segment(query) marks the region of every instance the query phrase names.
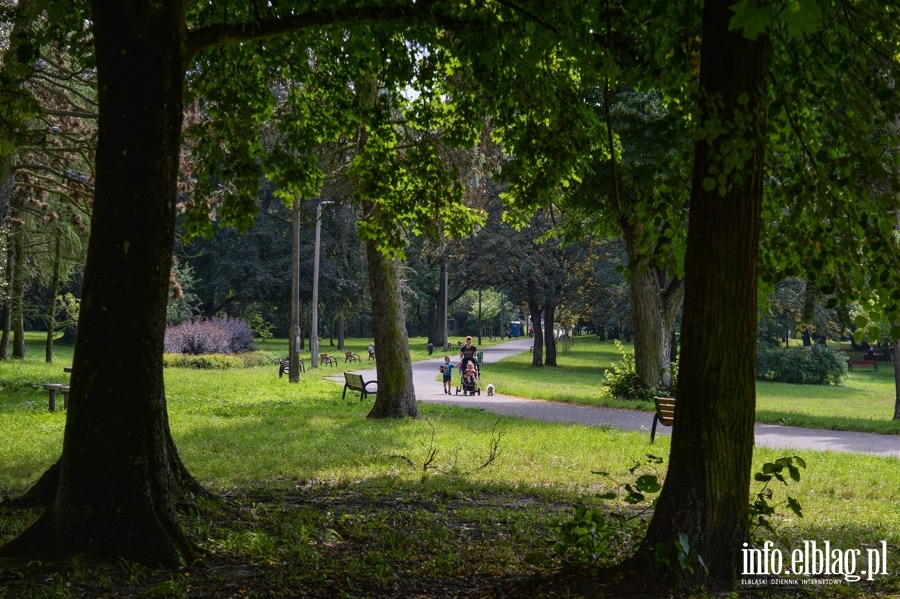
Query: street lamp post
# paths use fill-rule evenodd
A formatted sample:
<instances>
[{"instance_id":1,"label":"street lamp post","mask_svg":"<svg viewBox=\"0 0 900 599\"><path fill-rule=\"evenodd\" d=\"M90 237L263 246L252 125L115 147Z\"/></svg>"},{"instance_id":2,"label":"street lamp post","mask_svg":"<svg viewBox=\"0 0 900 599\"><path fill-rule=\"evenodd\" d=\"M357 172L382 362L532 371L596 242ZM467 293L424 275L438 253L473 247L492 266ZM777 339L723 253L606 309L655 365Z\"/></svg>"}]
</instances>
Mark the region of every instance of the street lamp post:
<instances>
[{"instance_id":1,"label":"street lamp post","mask_svg":"<svg viewBox=\"0 0 900 599\"><path fill-rule=\"evenodd\" d=\"M329 201L321 201L317 207L315 234L312 295L310 340L311 360L311 365L314 369L318 367L318 351L319 347L318 330L318 289L320 250L321 222L323 205L333 203Z\"/></svg>"}]
</instances>

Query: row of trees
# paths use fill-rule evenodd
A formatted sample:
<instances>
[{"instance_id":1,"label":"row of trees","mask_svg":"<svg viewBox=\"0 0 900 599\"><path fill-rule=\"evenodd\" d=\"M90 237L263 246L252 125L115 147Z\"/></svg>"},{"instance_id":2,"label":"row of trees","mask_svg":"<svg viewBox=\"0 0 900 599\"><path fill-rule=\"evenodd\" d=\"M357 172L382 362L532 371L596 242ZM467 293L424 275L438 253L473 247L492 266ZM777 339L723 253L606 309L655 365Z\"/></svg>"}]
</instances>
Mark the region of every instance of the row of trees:
<instances>
[{"instance_id":1,"label":"row of trees","mask_svg":"<svg viewBox=\"0 0 900 599\"><path fill-rule=\"evenodd\" d=\"M344 194L359 215L358 234L365 245L381 391L370 416L415 416L397 263L409 234L451 237L477 233L501 252L509 238L492 219L487 173L502 165L508 220L520 223L537 210L531 251L485 275L522 294L532 313L552 322L561 298L570 293L560 271L579 273L588 267L575 248L541 238L541 220L564 225L568 238L617 230L626 242L637 355L646 377L665 377L676 313L683 301L682 350L670 469L643 549L653 552L684 533L715 579L731 581L747 534L747 508L752 450L758 284L801 273L842 305L867 290L871 312L896 319L898 263L894 238L896 195L897 23L890 7L797 2L781 7L707 0L702 7L667 3L487 2L463 6L438 0L332 3L327 10L293 5L94 2L89 16L50 0L31 0L10 9L38 46L63 41L71 55L97 67L99 110L93 214L63 456L52 476L53 502L39 521L3 551L22 554L96 552L175 564L196 551L179 526L174 502L191 483L168 433L161 357L178 197L189 235L209 230L211 211L221 223L248 229L256 213L259 181L265 175L286 202L319 196L331 181L348 181ZM178 187L183 139L190 150L190 180ZM197 111L182 134L184 97ZM137 305L146 318L130 318Z\"/></svg>"}]
</instances>

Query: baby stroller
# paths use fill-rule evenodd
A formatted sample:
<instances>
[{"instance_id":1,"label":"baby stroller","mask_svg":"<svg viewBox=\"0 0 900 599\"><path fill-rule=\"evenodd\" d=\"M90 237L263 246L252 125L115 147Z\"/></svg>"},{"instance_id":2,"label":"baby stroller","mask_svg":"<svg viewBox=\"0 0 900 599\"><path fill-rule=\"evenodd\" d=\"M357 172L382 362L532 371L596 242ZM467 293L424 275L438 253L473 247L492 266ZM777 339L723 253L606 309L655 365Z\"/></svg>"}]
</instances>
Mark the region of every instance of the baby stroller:
<instances>
[{"instance_id":1,"label":"baby stroller","mask_svg":"<svg viewBox=\"0 0 900 599\"><path fill-rule=\"evenodd\" d=\"M458 395L462 389L463 395L480 395L478 363L473 360L468 363L474 366L474 370L468 370L468 369L461 371L461 387L457 386L456 393Z\"/></svg>"}]
</instances>

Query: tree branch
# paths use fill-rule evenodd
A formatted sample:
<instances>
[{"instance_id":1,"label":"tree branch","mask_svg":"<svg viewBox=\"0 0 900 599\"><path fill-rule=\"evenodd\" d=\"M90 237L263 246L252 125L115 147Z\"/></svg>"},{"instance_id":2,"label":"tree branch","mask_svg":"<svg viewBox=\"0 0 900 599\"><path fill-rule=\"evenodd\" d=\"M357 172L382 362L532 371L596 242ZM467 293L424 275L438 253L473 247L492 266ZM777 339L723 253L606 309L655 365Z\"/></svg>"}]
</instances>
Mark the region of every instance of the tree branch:
<instances>
[{"instance_id":1,"label":"tree branch","mask_svg":"<svg viewBox=\"0 0 900 599\"><path fill-rule=\"evenodd\" d=\"M217 45L269 39L314 28L347 26L378 22L397 22L415 13L425 12L417 5L388 7L370 7L340 11L303 13L282 18L259 22L211 25L188 32L185 48L185 60L188 65L201 51ZM427 8L431 3L425 2L421 5Z\"/></svg>"}]
</instances>

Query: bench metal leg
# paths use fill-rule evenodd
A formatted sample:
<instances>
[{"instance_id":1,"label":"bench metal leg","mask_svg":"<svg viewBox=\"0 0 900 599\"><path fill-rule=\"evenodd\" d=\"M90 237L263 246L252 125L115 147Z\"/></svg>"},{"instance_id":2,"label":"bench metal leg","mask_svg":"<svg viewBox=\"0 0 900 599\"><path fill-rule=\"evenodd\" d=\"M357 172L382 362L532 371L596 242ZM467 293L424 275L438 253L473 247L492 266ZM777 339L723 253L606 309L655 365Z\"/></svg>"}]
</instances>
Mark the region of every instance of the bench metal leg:
<instances>
[{"instance_id":1,"label":"bench metal leg","mask_svg":"<svg viewBox=\"0 0 900 599\"><path fill-rule=\"evenodd\" d=\"M57 391L60 391L63 385L55 383L46 383L43 388L49 392L48 405L50 412L54 412L56 408L56 395ZM68 387L66 386L66 392L68 391Z\"/></svg>"},{"instance_id":2,"label":"bench metal leg","mask_svg":"<svg viewBox=\"0 0 900 599\"><path fill-rule=\"evenodd\" d=\"M659 418L658 414L654 414L654 417L651 430L651 444L654 442L657 425Z\"/></svg>"}]
</instances>

